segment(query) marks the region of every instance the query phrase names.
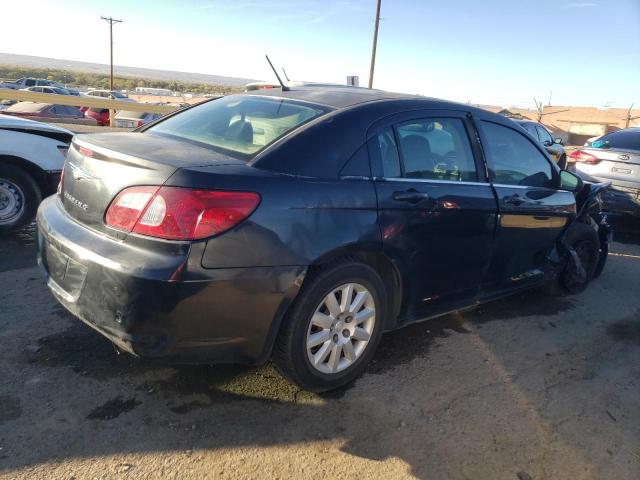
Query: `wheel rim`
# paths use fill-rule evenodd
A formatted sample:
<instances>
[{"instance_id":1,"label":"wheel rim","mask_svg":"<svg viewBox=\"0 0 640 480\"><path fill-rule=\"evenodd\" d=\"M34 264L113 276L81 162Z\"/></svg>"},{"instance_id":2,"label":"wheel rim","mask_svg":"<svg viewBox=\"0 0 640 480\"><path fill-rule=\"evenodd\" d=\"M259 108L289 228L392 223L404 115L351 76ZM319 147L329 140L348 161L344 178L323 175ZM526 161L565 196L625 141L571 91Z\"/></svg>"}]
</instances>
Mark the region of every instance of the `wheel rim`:
<instances>
[{"instance_id":1,"label":"wheel rim","mask_svg":"<svg viewBox=\"0 0 640 480\"><path fill-rule=\"evenodd\" d=\"M355 363L363 354L372 336L376 320L376 311L374 298L367 288L360 284L354 283L348 283L340 286L331 291L318 305L311 319L306 338L307 356L313 368L325 374L331 374L343 371Z\"/></svg>"},{"instance_id":2,"label":"wheel rim","mask_svg":"<svg viewBox=\"0 0 640 480\"><path fill-rule=\"evenodd\" d=\"M12 222L13 220L21 215L25 207L24 195L20 187L14 183L6 179L0 178L0 224L4 224Z\"/></svg>"}]
</instances>

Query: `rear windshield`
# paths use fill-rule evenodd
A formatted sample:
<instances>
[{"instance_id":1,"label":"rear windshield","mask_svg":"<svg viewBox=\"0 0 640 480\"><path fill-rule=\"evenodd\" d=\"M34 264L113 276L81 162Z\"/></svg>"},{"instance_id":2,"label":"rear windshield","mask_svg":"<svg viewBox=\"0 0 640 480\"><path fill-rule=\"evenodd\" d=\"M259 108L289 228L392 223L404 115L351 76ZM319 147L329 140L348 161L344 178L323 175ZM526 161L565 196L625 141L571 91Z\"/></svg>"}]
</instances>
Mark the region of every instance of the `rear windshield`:
<instances>
[{"instance_id":1,"label":"rear windshield","mask_svg":"<svg viewBox=\"0 0 640 480\"><path fill-rule=\"evenodd\" d=\"M165 134L198 142L244 158L250 157L293 129L327 112L327 108L280 98L253 96L227 96L189 109L170 117L146 131Z\"/></svg>"},{"instance_id":2,"label":"rear windshield","mask_svg":"<svg viewBox=\"0 0 640 480\"><path fill-rule=\"evenodd\" d=\"M610 133L594 141L591 145L592 148L600 148L605 149L609 148L631 150L640 150L640 129L635 129L631 130L624 130Z\"/></svg>"}]
</instances>

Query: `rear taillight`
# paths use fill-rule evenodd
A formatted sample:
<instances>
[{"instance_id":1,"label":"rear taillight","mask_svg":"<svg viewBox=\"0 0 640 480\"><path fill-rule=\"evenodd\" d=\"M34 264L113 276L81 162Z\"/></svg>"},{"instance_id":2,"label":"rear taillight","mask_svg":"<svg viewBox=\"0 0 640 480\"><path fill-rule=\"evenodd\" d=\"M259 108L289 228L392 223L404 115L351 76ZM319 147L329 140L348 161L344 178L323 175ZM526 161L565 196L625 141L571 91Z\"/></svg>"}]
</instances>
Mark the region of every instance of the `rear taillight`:
<instances>
[{"instance_id":1,"label":"rear taillight","mask_svg":"<svg viewBox=\"0 0 640 480\"><path fill-rule=\"evenodd\" d=\"M137 186L125 189L116 196L106 212L105 221L107 225L120 230L171 240L191 240L205 238L221 233L235 226L248 217L255 210L261 198L257 193L249 192L198 190L178 187Z\"/></svg>"},{"instance_id":2,"label":"rear taillight","mask_svg":"<svg viewBox=\"0 0 640 480\"><path fill-rule=\"evenodd\" d=\"M142 120L138 120L137 123L137 125L135 126L139 127L143 125L144 123L144 121Z\"/></svg>"},{"instance_id":3,"label":"rear taillight","mask_svg":"<svg viewBox=\"0 0 640 480\"><path fill-rule=\"evenodd\" d=\"M588 164L596 164L600 162L600 159L593 155L588 153L581 150L575 150L569 154L568 159L568 163L576 163L576 162Z\"/></svg>"}]
</instances>

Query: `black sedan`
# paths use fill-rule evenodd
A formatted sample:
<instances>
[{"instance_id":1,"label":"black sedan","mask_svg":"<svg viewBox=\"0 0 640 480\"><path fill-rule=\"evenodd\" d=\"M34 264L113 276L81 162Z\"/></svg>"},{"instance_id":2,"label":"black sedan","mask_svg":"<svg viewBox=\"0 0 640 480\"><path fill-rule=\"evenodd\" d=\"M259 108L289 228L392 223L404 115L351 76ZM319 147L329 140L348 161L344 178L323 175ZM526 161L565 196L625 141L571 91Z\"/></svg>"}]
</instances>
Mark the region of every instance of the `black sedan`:
<instances>
[{"instance_id":1,"label":"black sedan","mask_svg":"<svg viewBox=\"0 0 640 480\"><path fill-rule=\"evenodd\" d=\"M467 105L358 88L299 87L289 90L271 89L216 99L162 118L137 132L77 135L69 151L59 194L43 201L38 212L39 254L53 295L73 314L112 340L118 348L142 356L197 363L236 362L254 364L273 358L286 377L311 390L322 391L348 383L364 370L384 332L546 282L558 259L558 241L576 216L577 178L551 162L541 146L508 119ZM581 281L589 281L598 252L588 226L569 237L588 246L579 253L586 271Z\"/></svg>"},{"instance_id":2,"label":"black sedan","mask_svg":"<svg viewBox=\"0 0 640 480\"><path fill-rule=\"evenodd\" d=\"M567 166L567 158L563 143L561 138L553 138L547 129L542 124L528 120L513 120L528 132L543 145L547 152L560 168L563 169Z\"/></svg>"}]
</instances>

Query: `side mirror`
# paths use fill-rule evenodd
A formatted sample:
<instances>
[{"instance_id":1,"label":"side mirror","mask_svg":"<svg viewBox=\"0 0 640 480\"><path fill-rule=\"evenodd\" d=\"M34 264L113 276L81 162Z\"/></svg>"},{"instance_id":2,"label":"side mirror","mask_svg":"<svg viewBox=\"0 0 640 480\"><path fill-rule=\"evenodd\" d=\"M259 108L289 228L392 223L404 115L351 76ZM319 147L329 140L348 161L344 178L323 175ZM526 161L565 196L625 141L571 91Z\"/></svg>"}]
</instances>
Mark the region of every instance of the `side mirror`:
<instances>
[{"instance_id":1,"label":"side mirror","mask_svg":"<svg viewBox=\"0 0 640 480\"><path fill-rule=\"evenodd\" d=\"M543 145L546 147L548 147L552 145L552 144L549 140L545 140L544 142L543 140Z\"/></svg>"},{"instance_id":2,"label":"side mirror","mask_svg":"<svg viewBox=\"0 0 640 480\"><path fill-rule=\"evenodd\" d=\"M558 137L554 139L554 143L559 145L563 145L563 143L562 139Z\"/></svg>"},{"instance_id":3,"label":"side mirror","mask_svg":"<svg viewBox=\"0 0 640 480\"><path fill-rule=\"evenodd\" d=\"M583 180L577 175L573 173L563 169L560 173L560 189L570 191L575 193L581 191L584 185Z\"/></svg>"}]
</instances>

